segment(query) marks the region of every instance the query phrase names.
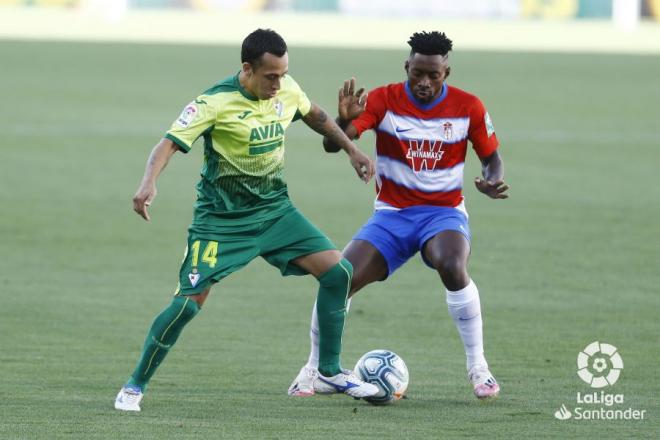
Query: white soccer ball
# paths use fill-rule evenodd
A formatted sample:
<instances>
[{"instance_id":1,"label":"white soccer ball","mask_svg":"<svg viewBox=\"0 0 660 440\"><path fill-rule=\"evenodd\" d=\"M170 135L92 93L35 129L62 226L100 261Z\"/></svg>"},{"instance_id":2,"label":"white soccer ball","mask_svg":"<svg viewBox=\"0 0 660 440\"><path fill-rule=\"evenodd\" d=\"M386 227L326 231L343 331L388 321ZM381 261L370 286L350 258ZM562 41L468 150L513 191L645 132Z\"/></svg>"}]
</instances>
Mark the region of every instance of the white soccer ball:
<instances>
[{"instance_id":1,"label":"white soccer ball","mask_svg":"<svg viewBox=\"0 0 660 440\"><path fill-rule=\"evenodd\" d=\"M375 385L379 388L379 392L374 396L364 399L368 402L377 405L383 405L390 404L402 398L408 386L409 380L409 375L407 367L403 360L396 354L390 350L372 350L365 354L360 358L355 366L354 371L355 375L362 380Z\"/></svg>"}]
</instances>

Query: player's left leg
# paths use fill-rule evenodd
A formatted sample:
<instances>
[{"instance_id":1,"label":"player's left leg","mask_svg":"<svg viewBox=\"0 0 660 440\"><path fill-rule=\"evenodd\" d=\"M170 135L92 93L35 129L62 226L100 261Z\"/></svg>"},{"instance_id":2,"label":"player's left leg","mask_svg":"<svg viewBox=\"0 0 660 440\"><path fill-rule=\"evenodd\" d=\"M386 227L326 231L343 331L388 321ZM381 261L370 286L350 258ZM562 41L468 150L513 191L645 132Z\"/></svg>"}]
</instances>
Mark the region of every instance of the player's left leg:
<instances>
[{"instance_id":1,"label":"player's left leg","mask_svg":"<svg viewBox=\"0 0 660 440\"><path fill-rule=\"evenodd\" d=\"M374 386L363 382L341 368L340 363L341 344L346 314L346 302L350 289L353 267L325 236L298 211L294 210L269 228L260 239L260 245L263 250L262 256L271 264L280 268L283 275L297 275L312 274L319 282L316 306L319 325L319 374L318 379L326 382L338 391L354 397L363 397L374 395L379 390Z\"/></svg>"},{"instance_id":2,"label":"player's left leg","mask_svg":"<svg viewBox=\"0 0 660 440\"><path fill-rule=\"evenodd\" d=\"M295 259L292 263L308 272L317 278L320 284L316 303L316 313L318 318L319 338L319 363L317 380L327 388L355 397L367 397L378 393L378 388L360 380L349 371L341 368L340 363L340 357L342 337L347 310L346 305L350 287L353 270L352 266L348 260L342 258L341 254L337 250L314 253Z\"/></svg>"},{"instance_id":3,"label":"player's left leg","mask_svg":"<svg viewBox=\"0 0 660 440\"><path fill-rule=\"evenodd\" d=\"M467 266L470 250L468 239L463 233L455 230L446 230L437 234L425 243L422 250L423 256L438 272L446 288L446 298L449 312L453 319L463 342L467 360L468 377L473 385L475 394L478 398L493 397L499 393L499 386L489 371L487 362L484 355L482 321L479 294L477 287L468 275Z\"/></svg>"},{"instance_id":4,"label":"player's left leg","mask_svg":"<svg viewBox=\"0 0 660 440\"><path fill-rule=\"evenodd\" d=\"M348 315L350 309L351 297L364 287L374 282L386 279L388 275L388 264L381 252L372 244L365 240L353 240L343 249L342 254L353 266L353 274L349 296L346 307L346 311ZM318 319L316 311L316 304L314 304L311 320L310 331L310 352L307 363L300 372L304 376L310 374L309 370L317 371L319 363L319 336Z\"/></svg>"},{"instance_id":5,"label":"player's left leg","mask_svg":"<svg viewBox=\"0 0 660 440\"><path fill-rule=\"evenodd\" d=\"M349 297L346 308L348 313L350 302L350 297L366 286L374 282L384 280L413 255L417 252L416 231L416 225L404 218L397 211L377 211L372 216L355 235L342 252L344 257L352 264L354 269ZM319 361L319 338L318 321L315 304L313 309L310 330L310 352L307 363L302 367L288 389L287 393L292 396L303 397L318 393L335 393L334 389L325 386L318 381L314 381L314 376L317 372Z\"/></svg>"},{"instance_id":6,"label":"player's left leg","mask_svg":"<svg viewBox=\"0 0 660 440\"><path fill-rule=\"evenodd\" d=\"M340 252L336 250L328 250L293 259L292 263L319 279L319 288L316 305L316 313L319 318L320 358L324 360L319 363L319 368L325 375L334 375L340 372L340 361L341 341L346 313L346 305L353 269L351 264L347 261L342 259Z\"/></svg>"}]
</instances>

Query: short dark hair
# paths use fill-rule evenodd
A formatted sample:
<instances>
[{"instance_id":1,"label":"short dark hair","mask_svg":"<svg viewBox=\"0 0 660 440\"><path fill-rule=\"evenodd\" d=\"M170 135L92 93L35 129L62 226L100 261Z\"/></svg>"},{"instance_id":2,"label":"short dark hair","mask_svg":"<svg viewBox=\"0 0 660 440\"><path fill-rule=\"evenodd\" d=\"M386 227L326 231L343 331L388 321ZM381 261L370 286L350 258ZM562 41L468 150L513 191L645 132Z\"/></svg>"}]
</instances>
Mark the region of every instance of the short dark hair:
<instances>
[{"instance_id":1,"label":"short dark hair","mask_svg":"<svg viewBox=\"0 0 660 440\"><path fill-rule=\"evenodd\" d=\"M447 55L452 49L452 42L444 33L436 31L428 32L422 31L424 32L413 34L408 41L411 48L410 54L418 53L424 55Z\"/></svg>"},{"instance_id":2,"label":"short dark hair","mask_svg":"<svg viewBox=\"0 0 660 440\"><path fill-rule=\"evenodd\" d=\"M287 51L287 46L283 38L276 32L271 29L257 29L247 36L242 43L241 56L241 61L253 64L259 60L265 53L270 53L278 57L282 57Z\"/></svg>"}]
</instances>

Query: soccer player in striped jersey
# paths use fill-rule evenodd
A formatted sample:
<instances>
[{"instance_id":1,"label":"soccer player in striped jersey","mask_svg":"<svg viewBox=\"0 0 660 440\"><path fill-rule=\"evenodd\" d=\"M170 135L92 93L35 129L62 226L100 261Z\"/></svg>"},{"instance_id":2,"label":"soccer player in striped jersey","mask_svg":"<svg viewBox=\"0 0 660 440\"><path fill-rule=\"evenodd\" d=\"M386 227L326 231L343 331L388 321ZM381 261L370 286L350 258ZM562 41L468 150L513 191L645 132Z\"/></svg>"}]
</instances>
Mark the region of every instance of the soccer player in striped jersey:
<instances>
[{"instance_id":1,"label":"soccer player in striped jersey","mask_svg":"<svg viewBox=\"0 0 660 440\"><path fill-rule=\"evenodd\" d=\"M467 265L470 252L470 233L467 213L462 195L464 162L469 141L482 163L483 176L475 179L477 190L494 199L506 199L508 187L503 180L503 167L491 118L479 98L445 83L450 71L448 56L453 44L443 32L414 33L408 42L411 47L410 55L405 62L407 81L376 88L367 95L363 89L355 91L355 79L347 81L339 92L339 117L337 121L349 138L356 139L366 130L373 129L376 133L376 184L377 194L374 213L343 251L344 256L354 267L351 295L373 282L383 280L419 251L425 264L437 271L445 287L448 310L456 325L466 352L468 377L477 398L497 397L500 388L490 371L484 355L481 310L477 286L468 274ZM301 370L289 389L289 395L301 396L333 391L316 379L318 358L318 337L317 315L312 313L312 349L308 362ZM324 137L324 148L330 152L339 151L338 145L331 139Z\"/></svg>"},{"instance_id":2,"label":"soccer player in striped jersey","mask_svg":"<svg viewBox=\"0 0 660 440\"><path fill-rule=\"evenodd\" d=\"M196 139L204 138L204 161L184 258L179 275L179 285L170 304L156 317L148 334L137 366L116 397L115 409L140 412L140 402L150 379L178 338L184 327L200 310L209 293L211 286L260 256L280 270L283 275L312 275L318 279L317 310L321 339L320 346L319 379L334 390L357 398L375 395L376 386L361 381L340 366L339 359L352 267L326 236L302 215L291 203L283 176L284 140L285 130L295 120L302 119L309 127L325 136L346 152L359 177L368 182L374 173L373 162L353 144L325 112L311 101L288 73L288 59L286 43L275 31L258 29L244 40L241 53L242 67L240 71L217 84L188 104L149 157L143 179L133 200L134 210L146 220L150 219L147 208L156 196L156 179L176 151L188 152Z\"/></svg>"}]
</instances>

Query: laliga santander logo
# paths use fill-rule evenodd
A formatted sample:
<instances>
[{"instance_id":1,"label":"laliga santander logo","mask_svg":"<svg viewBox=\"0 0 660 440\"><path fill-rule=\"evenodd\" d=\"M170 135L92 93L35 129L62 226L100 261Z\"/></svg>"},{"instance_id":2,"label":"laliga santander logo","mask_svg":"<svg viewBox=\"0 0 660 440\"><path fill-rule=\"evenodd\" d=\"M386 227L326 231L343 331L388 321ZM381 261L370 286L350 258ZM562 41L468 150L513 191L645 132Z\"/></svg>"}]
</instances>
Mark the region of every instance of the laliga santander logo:
<instances>
[{"instance_id":1,"label":"laliga santander logo","mask_svg":"<svg viewBox=\"0 0 660 440\"><path fill-rule=\"evenodd\" d=\"M578 354L577 361L578 369L577 373L579 377L593 388L602 388L615 383L618 379L623 368L623 362L621 357L616 348L612 345L596 341L591 343Z\"/></svg>"},{"instance_id":2,"label":"laliga santander logo","mask_svg":"<svg viewBox=\"0 0 660 440\"><path fill-rule=\"evenodd\" d=\"M566 420L572 419L576 421L585 420L645 420L646 410L624 405L624 395L607 393L602 390L598 392L585 393L577 392L576 399L576 406L569 409L563 404L554 414L555 419ZM578 355L577 359L578 371L578 376L592 388L603 388L615 384L619 378L623 365L623 361L615 346L595 341L586 346Z\"/></svg>"}]
</instances>

